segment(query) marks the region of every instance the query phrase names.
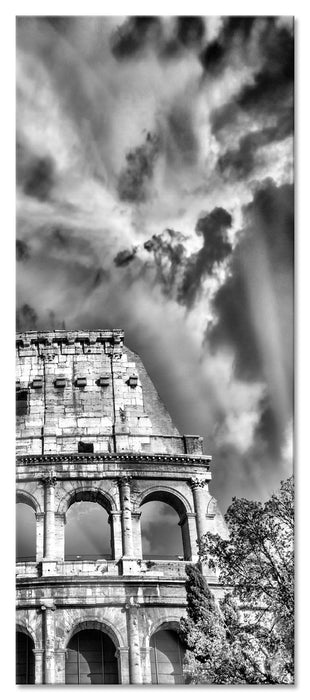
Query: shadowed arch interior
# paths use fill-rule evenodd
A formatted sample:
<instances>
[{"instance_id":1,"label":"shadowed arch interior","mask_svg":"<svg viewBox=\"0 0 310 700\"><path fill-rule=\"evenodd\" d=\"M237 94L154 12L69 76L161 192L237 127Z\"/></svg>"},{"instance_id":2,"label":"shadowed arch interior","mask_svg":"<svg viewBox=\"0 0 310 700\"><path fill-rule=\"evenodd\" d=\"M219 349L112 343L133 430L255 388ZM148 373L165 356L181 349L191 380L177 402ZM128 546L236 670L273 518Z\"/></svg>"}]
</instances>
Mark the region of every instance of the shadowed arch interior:
<instances>
[{"instance_id":1,"label":"shadowed arch interior","mask_svg":"<svg viewBox=\"0 0 310 700\"><path fill-rule=\"evenodd\" d=\"M91 684L118 684L118 666L116 656L116 649L114 643L109 635L96 627L89 627L84 625L84 629L77 631L70 639L67 645L66 652L65 679L66 684L82 685Z\"/></svg>"},{"instance_id":2,"label":"shadowed arch interior","mask_svg":"<svg viewBox=\"0 0 310 700\"><path fill-rule=\"evenodd\" d=\"M35 669L34 644L29 634L18 629L17 628L16 635L16 685L25 684L35 684Z\"/></svg>"},{"instance_id":3,"label":"shadowed arch interior","mask_svg":"<svg viewBox=\"0 0 310 700\"><path fill-rule=\"evenodd\" d=\"M152 559L176 559L185 557L184 538L179 524L180 518L184 518L186 511L184 504L175 494L164 490L154 490L143 498L141 506L141 529L143 557Z\"/></svg>"},{"instance_id":4,"label":"shadowed arch interior","mask_svg":"<svg viewBox=\"0 0 310 700\"><path fill-rule=\"evenodd\" d=\"M75 503L82 501L92 502L97 503L103 507L109 514L112 506L110 499L103 493L99 490L95 489L79 488L74 491L70 496L69 500L67 504L67 510Z\"/></svg>"},{"instance_id":5,"label":"shadowed arch interior","mask_svg":"<svg viewBox=\"0 0 310 700\"><path fill-rule=\"evenodd\" d=\"M71 497L66 515L65 536L65 560L74 560L79 559L83 560L104 559L109 559L113 558L113 551L111 537L111 531L108 515L111 509L109 500L101 493L97 491L83 490L74 492Z\"/></svg>"},{"instance_id":6,"label":"shadowed arch interior","mask_svg":"<svg viewBox=\"0 0 310 700\"><path fill-rule=\"evenodd\" d=\"M183 661L185 650L174 625L170 625L169 627L163 626L150 637L150 650L151 666L152 684L184 684L183 667Z\"/></svg>"},{"instance_id":7,"label":"shadowed arch interior","mask_svg":"<svg viewBox=\"0 0 310 700\"><path fill-rule=\"evenodd\" d=\"M36 561L36 518L34 509L32 504L21 499L16 504L16 561Z\"/></svg>"}]
</instances>

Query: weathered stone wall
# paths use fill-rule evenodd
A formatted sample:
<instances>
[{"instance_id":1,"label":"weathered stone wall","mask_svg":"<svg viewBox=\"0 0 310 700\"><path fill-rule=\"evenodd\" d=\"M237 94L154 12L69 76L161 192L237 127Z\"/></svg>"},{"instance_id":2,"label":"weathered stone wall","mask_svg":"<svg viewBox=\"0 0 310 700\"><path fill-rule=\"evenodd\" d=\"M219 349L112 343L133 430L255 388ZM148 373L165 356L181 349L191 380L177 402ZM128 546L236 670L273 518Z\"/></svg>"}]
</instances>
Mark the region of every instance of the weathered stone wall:
<instances>
[{"instance_id":1,"label":"weathered stone wall","mask_svg":"<svg viewBox=\"0 0 310 700\"><path fill-rule=\"evenodd\" d=\"M76 631L93 627L106 632L115 644L120 684L151 683L150 638L156 630L166 628L177 629L180 618L185 612L185 566L187 561L197 561L197 538L207 531L226 533L225 523L209 490L211 457L202 454L202 440L197 436L181 436L172 422L139 358L123 346L123 332L115 331L32 333L20 334L17 339L17 390L28 392L28 403L17 417L17 500L33 507L36 519L36 559L31 562L17 562L17 628L27 633L34 642L36 684L65 683L65 652L69 639ZM78 500L96 501L107 511L111 530L112 559L66 561L64 554L66 514L71 505ZM140 523L141 507L152 499L170 504L178 514L183 544L183 560L169 561L143 560ZM79 442L93 443L93 453L78 452ZM204 571L217 596L219 589L215 575Z\"/></svg>"},{"instance_id":2,"label":"weathered stone wall","mask_svg":"<svg viewBox=\"0 0 310 700\"><path fill-rule=\"evenodd\" d=\"M54 333L24 333L17 336L17 389L28 391L28 405L26 414L17 417L17 453L45 454L77 451L79 441L92 442L95 452L120 452L124 451L143 452L183 453L188 451L188 444L180 435L159 397L140 360L135 354L123 347L123 333L119 331L66 333L58 331ZM197 436L191 449L201 453L201 444Z\"/></svg>"}]
</instances>

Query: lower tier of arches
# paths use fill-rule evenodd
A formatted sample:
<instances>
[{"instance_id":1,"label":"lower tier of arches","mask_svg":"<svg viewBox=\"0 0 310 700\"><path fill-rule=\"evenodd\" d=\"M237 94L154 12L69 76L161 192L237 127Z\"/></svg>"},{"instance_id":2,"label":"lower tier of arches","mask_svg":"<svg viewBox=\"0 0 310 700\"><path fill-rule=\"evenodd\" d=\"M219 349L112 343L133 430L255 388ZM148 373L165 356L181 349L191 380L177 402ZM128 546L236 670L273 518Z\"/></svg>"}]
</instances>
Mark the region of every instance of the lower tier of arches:
<instances>
[{"instance_id":1,"label":"lower tier of arches","mask_svg":"<svg viewBox=\"0 0 310 700\"><path fill-rule=\"evenodd\" d=\"M174 612L157 609L149 611L130 601L119 612L119 616L123 618L123 626L118 624L118 619L114 620L111 611L106 611L105 618L101 613L101 620L95 619L94 611L73 610L55 615L55 607L44 606L36 618L34 610L27 616L20 612L16 635L16 684L113 685L126 684L184 684L183 663L185 650L179 635L179 619L185 611ZM24 624L20 621L24 618Z\"/></svg>"}]
</instances>

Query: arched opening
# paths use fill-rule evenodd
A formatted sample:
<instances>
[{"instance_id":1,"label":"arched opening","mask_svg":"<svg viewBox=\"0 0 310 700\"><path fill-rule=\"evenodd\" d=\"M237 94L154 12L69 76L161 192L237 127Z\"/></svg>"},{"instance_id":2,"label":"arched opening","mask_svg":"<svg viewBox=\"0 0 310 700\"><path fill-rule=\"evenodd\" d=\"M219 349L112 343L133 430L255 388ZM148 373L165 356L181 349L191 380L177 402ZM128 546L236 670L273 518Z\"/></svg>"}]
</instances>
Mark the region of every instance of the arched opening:
<instances>
[{"instance_id":1,"label":"arched opening","mask_svg":"<svg viewBox=\"0 0 310 700\"><path fill-rule=\"evenodd\" d=\"M176 492L161 490L153 491L144 496L141 505L141 534L143 558L152 559L166 559L170 560L187 559L191 559L191 554L190 539L188 527L187 510L184 503Z\"/></svg>"},{"instance_id":2,"label":"arched opening","mask_svg":"<svg viewBox=\"0 0 310 700\"><path fill-rule=\"evenodd\" d=\"M16 505L16 561L36 561L36 518L34 509L29 505L23 502L18 502Z\"/></svg>"},{"instance_id":3,"label":"arched opening","mask_svg":"<svg viewBox=\"0 0 310 700\"><path fill-rule=\"evenodd\" d=\"M66 684L118 684L118 669L117 660L115 655L116 649L112 640L108 635L97 629L88 628L78 632L71 638L67 646L66 652L65 673L65 680Z\"/></svg>"},{"instance_id":4,"label":"arched opening","mask_svg":"<svg viewBox=\"0 0 310 700\"><path fill-rule=\"evenodd\" d=\"M33 651L34 649L34 643L28 634L17 631L16 634L16 684L35 684L35 659Z\"/></svg>"},{"instance_id":5,"label":"arched opening","mask_svg":"<svg viewBox=\"0 0 310 700\"><path fill-rule=\"evenodd\" d=\"M65 536L65 560L85 560L108 559L112 559L111 532L107 512L101 504L88 500L81 500L72 504L69 508L66 515Z\"/></svg>"},{"instance_id":6,"label":"arched opening","mask_svg":"<svg viewBox=\"0 0 310 700\"><path fill-rule=\"evenodd\" d=\"M183 661L185 650L176 631L172 629L161 629L152 635L150 640L151 660L151 670L152 684L184 684L183 669Z\"/></svg>"},{"instance_id":7,"label":"arched opening","mask_svg":"<svg viewBox=\"0 0 310 700\"><path fill-rule=\"evenodd\" d=\"M159 503L157 500L149 503L145 503L141 508L141 530L143 558L154 559L163 559L176 560L183 557L183 549L181 529L179 525L179 517L174 508L166 503Z\"/></svg>"}]
</instances>

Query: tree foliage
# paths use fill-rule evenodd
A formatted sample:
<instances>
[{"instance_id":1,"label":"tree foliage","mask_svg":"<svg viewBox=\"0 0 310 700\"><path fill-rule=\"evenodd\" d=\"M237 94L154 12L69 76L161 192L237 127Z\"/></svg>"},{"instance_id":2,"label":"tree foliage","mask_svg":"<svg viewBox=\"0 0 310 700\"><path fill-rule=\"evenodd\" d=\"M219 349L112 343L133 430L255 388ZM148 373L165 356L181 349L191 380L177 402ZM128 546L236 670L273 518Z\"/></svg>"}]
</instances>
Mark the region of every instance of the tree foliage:
<instances>
[{"instance_id":1,"label":"tree foliage","mask_svg":"<svg viewBox=\"0 0 310 700\"><path fill-rule=\"evenodd\" d=\"M190 682L201 683L233 684L238 683L265 684L292 683L294 671L294 594L293 539L294 511L293 478L281 483L281 489L264 504L234 498L225 517L230 533L229 539L224 540L218 535L207 534L200 541L200 560L211 569L215 569L226 592L218 607L199 569L192 564L187 567L187 583L188 617L182 620L181 627L183 638L187 648L185 671Z\"/></svg>"}]
</instances>

